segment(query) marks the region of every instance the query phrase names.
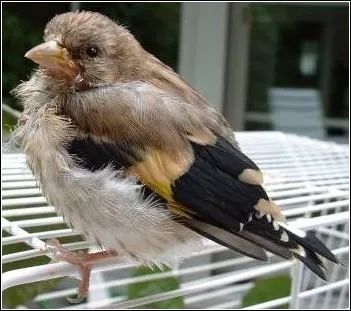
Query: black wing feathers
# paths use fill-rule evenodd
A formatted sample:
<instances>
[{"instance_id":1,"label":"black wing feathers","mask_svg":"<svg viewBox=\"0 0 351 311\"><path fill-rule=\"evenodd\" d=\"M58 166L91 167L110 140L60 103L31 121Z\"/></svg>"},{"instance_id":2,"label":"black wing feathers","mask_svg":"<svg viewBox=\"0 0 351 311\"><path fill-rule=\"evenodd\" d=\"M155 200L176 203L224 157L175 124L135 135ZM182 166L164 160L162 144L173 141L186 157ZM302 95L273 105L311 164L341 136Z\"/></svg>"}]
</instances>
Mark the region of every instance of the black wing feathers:
<instances>
[{"instance_id":1,"label":"black wing feathers","mask_svg":"<svg viewBox=\"0 0 351 311\"><path fill-rule=\"evenodd\" d=\"M229 142L222 138L219 138L214 146L208 145L203 148L204 146L193 144L193 147L196 153L200 153L202 158L209 162L215 163L220 169L234 177L238 177L245 169L259 170L258 166L240 150L229 143Z\"/></svg>"},{"instance_id":2,"label":"black wing feathers","mask_svg":"<svg viewBox=\"0 0 351 311\"><path fill-rule=\"evenodd\" d=\"M250 168L257 170L257 166L237 149L222 139L221 139L213 146L204 146L192 143L195 159L188 172L176 180L173 186L173 193L176 201L189 208L195 213L199 215L203 215L217 225L231 231L240 231L240 223L244 223L248 222L250 213L255 212L254 207L261 198L268 200L268 196L261 186L246 184L237 179L244 169Z\"/></svg>"},{"instance_id":3,"label":"black wing feathers","mask_svg":"<svg viewBox=\"0 0 351 311\"><path fill-rule=\"evenodd\" d=\"M110 164L117 170L121 169L123 167L127 168L138 160L136 153L131 148L126 146L122 144L101 142L97 142L89 137L73 140L67 147L67 152L76 160L78 164L87 169L93 171L101 169L105 167Z\"/></svg>"},{"instance_id":4,"label":"black wing feathers","mask_svg":"<svg viewBox=\"0 0 351 311\"><path fill-rule=\"evenodd\" d=\"M255 245L255 249L261 248L286 259L298 258L320 277L325 279L324 266L317 254L337 263L335 256L326 248L322 242L312 235L306 235L306 237L300 237L280 226L273 225L274 217L270 215L261 214L254 208L260 199L270 200L262 186L245 183L238 176L246 169L258 170L258 167L239 150L231 145L223 139L219 139L214 146L192 143L195 159L188 172L176 180L172 188L175 201L190 209L192 217L200 221L196 226L188 222L187 226L208 238L239 252L251 257L257 258L258 252L247 249L248 245L243 240ZM224 236L217 229L219 228L229 231L228 236ZM233 238L233 243L228 243L229 236ZM218 228L208 227L208 223Z\"/></svg>"},{"instance_id":5,"label":"black wing feathers","mask_svg":"<svg viewBox=\"0 0 351 311\"><path fill-rule=\"evenodd\" d=\"M338 263L338 261L334 254L315 236L310 232L306 232L306 237L302 238L289 231L287 231L288 236L302 246L303 246L306 251L310 251L311 250L316 253L317 253L331 261L335 263Z\"/></svg>"}]
</instances>

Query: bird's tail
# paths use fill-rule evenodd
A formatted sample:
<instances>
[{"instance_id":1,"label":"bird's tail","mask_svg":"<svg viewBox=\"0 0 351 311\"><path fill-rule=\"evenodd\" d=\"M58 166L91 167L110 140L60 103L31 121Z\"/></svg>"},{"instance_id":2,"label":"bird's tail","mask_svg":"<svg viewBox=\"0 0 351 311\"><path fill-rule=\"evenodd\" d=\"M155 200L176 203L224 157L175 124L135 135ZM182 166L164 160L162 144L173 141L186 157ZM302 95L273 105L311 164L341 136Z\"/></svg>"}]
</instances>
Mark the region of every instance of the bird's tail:
<instances>
[{"instance_id":1,"label":"bird's tail","mask_svg":"<svg viewBox=\"0 0 351 311\"><path fill-rule=\"evenodd\" d=\"M291 259L296 258L302 262L312 271L317 275L324 280L326 280L326 267L323 258L335 263L339 263L335 256L324 244L324 243L311 233L306 233L301 230L290 227L285 222L276 220L271 216L260 216L260 214L256 214L249 223L245 225L244 229L239 233L242 237L260 246L274 254L287 259Z\"/></svg>"}]
</instances>

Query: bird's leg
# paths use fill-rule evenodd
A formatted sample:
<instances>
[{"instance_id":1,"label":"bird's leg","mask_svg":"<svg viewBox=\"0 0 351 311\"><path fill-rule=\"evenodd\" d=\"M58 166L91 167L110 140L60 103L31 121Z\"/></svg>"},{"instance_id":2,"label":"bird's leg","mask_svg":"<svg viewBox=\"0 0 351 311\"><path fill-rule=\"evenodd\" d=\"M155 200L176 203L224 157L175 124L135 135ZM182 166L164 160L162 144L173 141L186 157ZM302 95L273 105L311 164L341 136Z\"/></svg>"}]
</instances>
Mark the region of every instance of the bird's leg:
<instances>
[{"instance_id":1,"label":"bird's leg","mask_svg":"<svg viewBox=\"0 0 351 311\"><path fill-rule=\"evenodd\" d=\"M83 301L87 296L89 289L90 277L92 265L101 260L111 257L117 256L118 255L108 250L94 253L86 254L82 252L76 252L70 251L64 248L57 239L52 239L46 242L46 248L42 251L46 253L52 253L54 262L66 262L78 266L80 271L81 279L79 286L77 297L75 298L68 297L68 300L72 303L79 303Z\"/></svg>"}]
</instances>

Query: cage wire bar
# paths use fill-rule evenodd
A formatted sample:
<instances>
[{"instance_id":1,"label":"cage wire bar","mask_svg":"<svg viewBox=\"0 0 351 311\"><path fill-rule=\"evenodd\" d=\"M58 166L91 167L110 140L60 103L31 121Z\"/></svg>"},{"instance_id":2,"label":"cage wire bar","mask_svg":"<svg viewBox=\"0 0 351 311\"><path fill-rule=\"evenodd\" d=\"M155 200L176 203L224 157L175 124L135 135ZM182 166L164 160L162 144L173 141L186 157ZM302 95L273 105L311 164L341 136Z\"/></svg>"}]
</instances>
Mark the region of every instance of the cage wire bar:
<instances>
[{"instance_id":1,"label":"cage wire bar","mask_svg":"<svg viewBox=\"0 0 351 311\"><path fill-rule=\"evenodd\" d=\"M76 306L61 304L61 309L100 308L132 308L183 296L186 308L224 309L233 308L241 308L243 298L255 285L255 280L266 276L289 274L292 280L291 292L289 296L263 302L255 305L247 306L243 309L272 308L288 304L290 308L349 308L349 146L278 132L238 132L236 136L243 151L257 163L264 173L265 179L265 187L269 195L282 209L289 223L298 228L305 230L313 230L344 264L344 266L328 265L329 282L323 282L301 264L295 261L287 262L269 254L270 262L266 263L242 256L208 240L204 241L206 246L203 251L194 254L172 270L158 273L133 277L131 273L133 266L114 259L109 259L96 264L93 270L89 298L86 302ZM25 244L31 249L2 254L2 264L15 263L22 260L43 256L40 250L45 246L45 240L52 238L73 237L79 235L68 228L50 229L50 225L64 225L63 217L57 215L53 206L48 206L26 164L24 154L2 154L2 231L8 234L2 237L2 246ZM79 277L76 267L66 263L52 263L7 271L2 274L2 291L16 285L57 278L62 276ZM126 289L128 285L149 281L161 280L168 277L177 277L180 281L180 288L138 298L128 299ZM69 283L62 287L38 295L30 302L32 306L44 301L57 301L75 292L75 284ZM89 248L93 250L95 246L83 241L63 244L67 249L76 250ZM119 289L119 296L111 297L112 289ZM35 232L30 232L32 228L40 228Z\"/></svg>"}]
</instances>

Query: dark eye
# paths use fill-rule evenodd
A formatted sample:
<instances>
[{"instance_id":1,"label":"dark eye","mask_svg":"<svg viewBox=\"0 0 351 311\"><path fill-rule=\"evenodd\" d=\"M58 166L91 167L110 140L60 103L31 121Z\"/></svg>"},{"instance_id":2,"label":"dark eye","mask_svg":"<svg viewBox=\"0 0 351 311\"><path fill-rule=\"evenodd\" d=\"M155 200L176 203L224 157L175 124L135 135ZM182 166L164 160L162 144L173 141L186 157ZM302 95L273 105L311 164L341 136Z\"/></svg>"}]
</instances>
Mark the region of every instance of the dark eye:
<instances>
[{"instance_id":1,"label":"dark eye","mask_svg":"<svg viewBox=\"0 0 351 311\"><path fill-rule=\"evenodd\" d=\"M97 47L95 46L89 46L86 51L87 55L92 58L96 57L98 55L99 51Z\"/></svg>"}]
</instances>

